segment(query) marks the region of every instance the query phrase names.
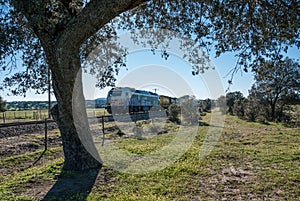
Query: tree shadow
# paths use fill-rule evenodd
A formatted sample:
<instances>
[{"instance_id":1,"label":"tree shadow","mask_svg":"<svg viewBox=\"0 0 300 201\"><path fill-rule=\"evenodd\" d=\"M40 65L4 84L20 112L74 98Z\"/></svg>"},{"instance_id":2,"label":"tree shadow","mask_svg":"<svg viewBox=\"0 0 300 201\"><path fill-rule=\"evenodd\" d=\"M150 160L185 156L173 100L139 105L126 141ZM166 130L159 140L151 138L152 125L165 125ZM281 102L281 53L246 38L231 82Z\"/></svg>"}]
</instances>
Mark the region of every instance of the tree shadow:
<instances>
[{"instance_id":1,"label":"tree shadow","mask_svg":"<svg viewBox=\"0 0 300 201\"><path fill-rule=\"evenodd\" d=\"M199 121L199 126L209 126L211 125L205 122Z\"/></svg>"},{"instance_id":2,"label":"tree shadow","mask_svg":"<svg viewBox=\"0 0 300 201\"><path fill-rule=\"evenodd\" d=\"M51 200L51 201L56 200L86 200L87 197L91 191L96 181L100 168L98 169L93 169L82 172L67 171L63 172L62 173L62 174L58 176L58 180L56 182L43 199L44 201Z\"/></svg>"}]
</instances>

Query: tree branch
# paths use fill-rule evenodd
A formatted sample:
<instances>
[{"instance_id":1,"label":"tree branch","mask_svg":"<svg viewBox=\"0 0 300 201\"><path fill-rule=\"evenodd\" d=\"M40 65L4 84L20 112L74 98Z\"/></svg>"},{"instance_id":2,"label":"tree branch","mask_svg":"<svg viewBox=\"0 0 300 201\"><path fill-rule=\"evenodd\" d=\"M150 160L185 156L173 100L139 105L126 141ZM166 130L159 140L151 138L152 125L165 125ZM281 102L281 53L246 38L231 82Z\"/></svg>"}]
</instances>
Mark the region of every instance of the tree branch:
<instances>
[{"instance_id":1,"label":"tree branch","mask_svg":"<svg viewBox=\"0 0 300 201\"><path fill-rule=\"evenodd\" d=\"M64 31L59 39L59 45L70 47L77 49L80 47L83 42L87 40L90 36L94 34L102 27L108 23L113 19L120 14L136 7L150 0L109 0L111 1L103 0L91 0L80 13L71 19L65 28Z\"/></svg>"}]
</instances>

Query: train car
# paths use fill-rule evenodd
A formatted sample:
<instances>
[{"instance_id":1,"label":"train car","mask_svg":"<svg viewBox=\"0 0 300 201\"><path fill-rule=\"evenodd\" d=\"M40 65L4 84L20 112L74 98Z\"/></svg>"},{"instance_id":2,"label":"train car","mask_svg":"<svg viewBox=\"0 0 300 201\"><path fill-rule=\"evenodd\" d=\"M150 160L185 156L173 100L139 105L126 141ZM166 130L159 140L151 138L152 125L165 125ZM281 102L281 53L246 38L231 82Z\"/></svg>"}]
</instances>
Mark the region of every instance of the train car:
<instances>
[{"instance_id":1,"label":"train car","mask_svg":"<svg viewBox=\"0 0 300 201\"><path fill-rule=\"evenodd\" d=\"M160 95L160 106L164 108L165 109L167 109L170 105L174 103L177 104L178 102L177 98L173 97L166 96L164 95Z\"/></svg>"},{"instance_id":2,"label":"train car","mask_svg":"<svg viewBox=\"0 0 300 201\"><path fill-rule=\"evenodd\" d=\"M135 90L134 88L124 87L115 87L117 88L113 88L108 92L107 99L107 110L110 114L115 113L128 113L144 111L148 111L153 107L158 107L160 102L159 99L159 95L155 93L147 91L141 90Z\"/></svg>"}]
</instances>

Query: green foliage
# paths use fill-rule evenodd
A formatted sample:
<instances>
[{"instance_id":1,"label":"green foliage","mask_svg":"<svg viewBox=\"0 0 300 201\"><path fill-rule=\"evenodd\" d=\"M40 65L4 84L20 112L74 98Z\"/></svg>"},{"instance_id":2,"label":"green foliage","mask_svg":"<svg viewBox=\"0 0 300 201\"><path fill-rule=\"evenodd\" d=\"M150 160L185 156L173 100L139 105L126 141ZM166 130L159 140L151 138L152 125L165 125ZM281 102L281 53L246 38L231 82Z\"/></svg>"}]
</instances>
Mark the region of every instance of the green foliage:
<instances>
[{"instance_id":1,"label":"green foliage","mask_svg":"<svg viewBox=\"0 0 300 201\"><path fill-rule=\"evenodd\" d=\"M226 104L226 97L225 96L221 96L216 100L217 104L217 107L219 107L221 112L223 113L221 114L226 114L227 109Z\"/></svg>"},{"instance_id":2,"label":"green foliage","mask_svg":"<svg viewBox=\"0 0 300 201\"><path fill-rule=\"evenodd\" d=\"M290 104L295 104L299 103L300 79L300 64L297 62L287 58L283 61L277 62L262 62L259 66L255 71L255 79L256 81L249 92L249 98L253 103L265 107L265 117L270 120L275 120L282 121L283 107Z\"/></svg>"},{"instance_id":3,"label":"green foliage","mask_svg":"<svg viewBox=\"0 0 300 201\"><path fill-rule=\"evenodd\" d=\"M300 126L300 106L299 104L297 105L288 105L284 107L282 117L282 121L284 125L288 127L292 127L299 128Z\"/></svg>"},{"instance_id":4,"label":"green foliage","mask_svg":"<svg viewBox=\"0 0 300 201\"><path fill-rule=\"evenodd\" d=\"M172 122L179 124L180 124L180 120L179 115L181 111L181 110L178 104L173 104L175 103L171 104L168 108L168 119Z\"/></svg>"},{"instance_id":5,"label":"green foliage","mask_svg":"<svg viewBox=\"0 0 300 201\"><path fill-rule=\"evenodd\" d=\"M198 110L198 105L196 100L194 96L184 96L180 98L179 98L181 113L181 123L184 125L193 125L198 124L199 118L200 118L200 114Z\"/></svg>"},{"instance_id":6,"label":"green foliage","mask_svg":"<svg viewBox=\"0 0 300 201\"><path fill-rule=\"evenodd\" d=\"M262 109L263 107L256 102L251 99L245 103L245 119L250 120L248 121L252 121L254 122L257 118L259 116L262 114Z\"/></svg>"},{"instance_id":7,"label":"green foliage","mask_svg":"<svg viewBox=\"0 0 300 201\"><path fill-rule=\"evenodd\" d=\"M201 113L206 112L210 112L213 106L213 101L211 99L207 98L208 99L198 101L199 105L199 109Z\"/></svg>"},{"instance_id":8,"label":"green foliage","mask_svg":"<svg viewBox=\"0 0 300 201\"><path fill-rule=\"evenodd\" d=\"M213 45L217 56L228 51L235 51L239 59L235 71L242 67L245 71L249 68L255 68L257 64L267 58L276 60L293 45L300 47L299 30L298 1L291 1L279 2L238 0L227 2L217 0L204 2L192 1L137 1L133 4L128 0L121 4L111 5L105 9L111 9L115 14L104 20L106 24L95 24L93 30L86 35L81 41L80 57L84 63L87 57L92 50L106 39L115 36L118 29L131 29L151 27L160 28L167 28L184 36L190 37L195 35L195 40L199 45L208 49ZM1 34L0 65L3 70L9 70L23 66L25 70L5 79L4 86L10 88L13 94L20 94L24 95L29 88L33 88L39 93L44 93L47 80L47 69L53 53L45 43L55 39L48 36L63 32L75 17L84 18L88 10L92 6L94 16L99 14L93 10L102 11L104 5L95 3L95 1L84 1L80 0L70 1L31 1L25 4L22 0L1 1L1 9L0 22ZM124 60L125 50L115 43L108 44L111 48L110 56L117 55L111 64L107 61L105 49L99 49L103 57L97 60L99 66L106 66L100 68L95 66L88 71L97 77L99 86L103 87L114 83L114 77L118 72L118 68L126 65ZM186 58L194 65L193 73L197 74L205 71L208 67L196 57L192 51L186 51ZM145 43L153 43L153 50L160 49L160 43L175 35L169 36L155 37L157 41L152 40L151 33L144 32ZM182 44L183 50L191 50L189 44ZM19 57L24 62L19 65L17 61ZM91 22L85 21L88 26L92 27ZM131 12L125 12L132 8L136 8ZM133 36L139 44L138 36ZM169 54L163 49L163 55ZM107 24L110 20L113 23Z\"/></svg>"},{"instance_id":9,"label":"green foliage","mask_svg":"<svg viewBox=\"0 0 300 201\"><path fill-rule=\"evenodd\" d=\"M237 91L235 92L230 92L226 94L226 98L227 112L228 113L232 115L233 115L234 111L233 112L235 102L237 102L237 105L239 101L240 103L242 98L243 100L243 94L241 92Z\"/></svg>"},{"instance_id":10,"label":"green foliage","mask_svg":"<svg viewBox=\"0 0 300 201\"><path fill-rule=\"evenodd\" d=\"M246 98L242 97L234 101L234 102L232 110L233 114L241 118L243 118L245 115L245 108L248 101Z\"/></svg>"}]
</instances>

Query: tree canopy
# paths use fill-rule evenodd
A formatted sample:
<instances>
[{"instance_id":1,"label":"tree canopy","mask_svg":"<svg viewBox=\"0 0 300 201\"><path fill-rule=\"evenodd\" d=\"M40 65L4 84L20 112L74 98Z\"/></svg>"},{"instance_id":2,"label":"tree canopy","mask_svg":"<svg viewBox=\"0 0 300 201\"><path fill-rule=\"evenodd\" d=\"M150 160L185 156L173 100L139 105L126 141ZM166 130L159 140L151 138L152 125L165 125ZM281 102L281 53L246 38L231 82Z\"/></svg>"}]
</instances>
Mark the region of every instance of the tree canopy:
<instances>
[{"instance_id":1,"label":"tree canopy","mask_svg":"<svg viewBox=\"0 0 300 201\"><path fill-rule=\"evenodd\" d=\"M255 73L255 78L256 82L252 87L250 91L250 97L256 100L258 104L264 105L268 108L265 112L270 113L266 116L273 121L275 119L276 113L276 108L280 108L277 111L282 112L283 106L288 104L292 104L299 103L300 99L300 64L290 59L286 58L285 60L278 62L270 61L265 63L261 63Z\"/></svg>"},{"instance_id":2,"label":"tree canopy","mask_svg":"<svg viewBox=\"0 0 300 201\"><path fill-rule=\"evenodd\" d=\"M66 30L70 33L75 30L81 33L80 38L76 44L65 44L67 45L80 47L82 63L90 51L102 41L117 34L117 30L124 29L148 28L152 27L168 29L193 39L208 50L214 49L217 56L227 52L234 51L239 58L237 65L234 69L236 71L242 68L246 71L250 68L256 68L260 62L266 59L273 60L281 60L284 52L293 45L300 48L299 21L299 1L295 0L270 1L266 0L259 1L237 0L223 1L218 0L208 1L166 1L155 0L151 1L131 1L127 0L121 1L100 2L79 0L67 1L36 1L0 0L1 10L0 24L1 34L0 65L3 71L19 68L17 60L21 57L24 70L6 78L3 86L12 89L13 94L19 94L24 95L29 88L33 88L39 93L44 93L47 80L47 62L45 52L45 47L49 41L53 41L52 34ZM97 77L99 81L98 85L103 87L113 85L119 65L114 65L94 72L101 73ZM196 74L205 70L196 66L194 72ZM159 45L155 41L151 41L155 49ZM97 12L97 8L108 8ZM67 34L61 37L75 37ZM115 51L120 51L120 47L115 47Z\"/></svg>"},{"instance_id":3,"label":"tree canopy","mask_svg":"<svg viewBox=\"0 0 300 201\"><path fill-rule=\"evenodd\" d=\"M227 111L229 114L233 115L233 111L235 102L240 100L243 99L243 94L241 92L237 91L233 92L230 92L226 94L226 104L228 108Z\"/></svg>"}]
</instances>

